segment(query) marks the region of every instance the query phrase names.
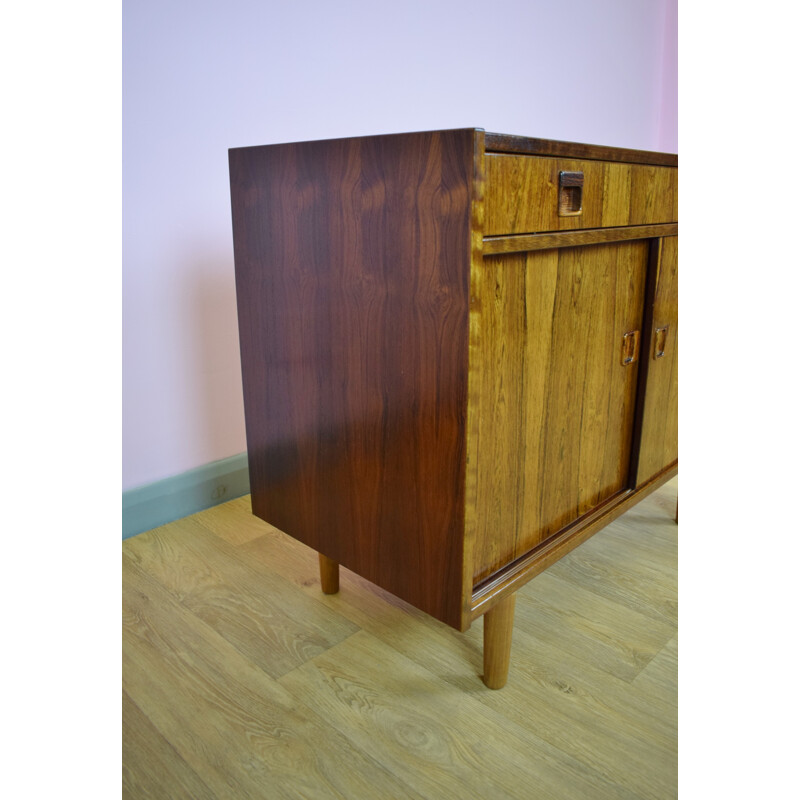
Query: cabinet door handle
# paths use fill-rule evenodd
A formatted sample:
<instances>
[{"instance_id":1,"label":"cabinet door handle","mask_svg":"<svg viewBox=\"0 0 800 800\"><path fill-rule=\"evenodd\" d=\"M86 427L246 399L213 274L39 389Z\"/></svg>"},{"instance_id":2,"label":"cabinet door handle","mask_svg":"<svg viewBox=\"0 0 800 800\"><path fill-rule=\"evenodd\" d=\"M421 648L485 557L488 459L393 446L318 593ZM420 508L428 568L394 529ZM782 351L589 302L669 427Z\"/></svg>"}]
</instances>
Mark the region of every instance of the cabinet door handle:
<instances>
[{"instance_id":1,"label":"cabinet door handle","mask_svg":"<svg viewBox=\"0 0 800 800\"><path fill-rule=\"evenodd\" d=\"M621 363L626 366L636 362L638 360L639 352L640 332L637 330L623 334L622 358Z\"/></svg>"},{"instance_id":2,"label":"cabinet door handle","mask_svg":"<svg viewBox=\"0 0 800 800\"><path fill-rule=\"evenodd\" d=\"M654 337L654 349L653 358L656 359L663 357L665 354L666 341L669 325L655 328Z\"/></svg>"}]
</instances>

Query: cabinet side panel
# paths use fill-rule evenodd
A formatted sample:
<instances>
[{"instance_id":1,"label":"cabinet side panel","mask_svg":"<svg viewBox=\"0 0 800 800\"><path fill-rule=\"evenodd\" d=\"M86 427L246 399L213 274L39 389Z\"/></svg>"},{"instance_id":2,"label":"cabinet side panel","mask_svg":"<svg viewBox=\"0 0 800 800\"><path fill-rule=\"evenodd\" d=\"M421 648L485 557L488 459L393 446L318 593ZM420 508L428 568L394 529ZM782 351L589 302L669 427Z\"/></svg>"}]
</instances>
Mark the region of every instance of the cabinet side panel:
<instances>
[{"instance_id":1,"label":"cabinet side panel","mask_svg":"<svg viewBox=\"0 0 800 800\"><path fill-rule=\"evenodd\" d=\"M648 361L637 484L641 485L665 468L674 463L678 457L678 236L662 238L652 313L652 342L648 352L643 354Z\"/></svg>"},{"instance_id":2,"label":"cabinet side panel","mask_svg":"<svg viewBox=\"0 0 800 800\"><path fill-rule=\"evenodd\" d=\"M238 149L230 152L235 259L249 464L254 514L418 607L451 624L460 625L467 377L470 202L474 130L462 130Z\"/></svg>"}]
</instances>

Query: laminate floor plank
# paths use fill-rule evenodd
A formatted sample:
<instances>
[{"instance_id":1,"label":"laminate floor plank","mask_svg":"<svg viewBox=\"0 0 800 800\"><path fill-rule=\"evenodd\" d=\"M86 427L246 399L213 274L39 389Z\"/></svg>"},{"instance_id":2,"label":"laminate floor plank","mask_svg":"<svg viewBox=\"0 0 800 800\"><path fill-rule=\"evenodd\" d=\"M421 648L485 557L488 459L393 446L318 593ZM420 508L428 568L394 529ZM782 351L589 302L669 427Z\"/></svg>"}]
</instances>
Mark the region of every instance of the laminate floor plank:
<instances>
[{"instance_id":1,"label":"laminate floor plank","mask_svg":"<svg viewBox=\"0 0 800 800\"><path fill-rule=\"evenodd\" d=\"M677 599L676 578L677 566L665 569L661 564L655 566L636 556L634 544L625 552L616 552L619 548L608 547L578 548L570 554L570 558L559 561L548 570L552 574L608 599L626 606L651 618L674 626L677 622Z\"/></svg>"},{"instance_id":2,"label":"laminate floor plank","mask_svg":"<svg viewBox=\"0 0 800 800\"><path fill-rule=\"evenodd\" d=\"M537 639L556 643L561 650L597 666L626 681L631 681L652 659L674 635L674 625L657 620L564 579L549 571L544 571L525 586L525 607L517 612L514 630L528 633Z\"/></svg>"},{"instance_id":3,"label":"laminate floor plank","mask_svg":"<svg viewBox=\"0 0 800 800\"><path fill-rule=\"evenodd\" d=\"M517 680L529 702L536 700L537 711L547 705L562 716L577 712L602 718L602 724L593 724L593 731L607 726L612 739L618 729L623 732L621 737L647 738L667 748L673 744L671 727L664 723L664 716L671 711L673 704L666 698L651 696L646 685L632 689L633 683L612 676L578 656L574 656L522 632L514 639L513 647L518 658L515 664L520 670Z\"/></svg>"},{"instance_id":4,"label":"laminate floor plank","mask_svg":"<svg viewBox=\"0 0 800 800\"><path fill-rule=\"evenodd\" d=\"M317 553L251 515L249 497L240 498L124 542L124 687L139 714L125 714L125 793L130 799L156 797L162 773L164 798L190 791L193 774L213 797L465 798L470 797L622 798L656 800L677 796L677 526L674 521L675 486L670 482L518 591L509 681L504 689L491 692L482 682L482 620L460 634L342 567L339 594L321 594ZM141 740L151 730L150 745Z\"/></svg>"},{"instance_id":5,"label":"laminate floor plank","mask_svg":"<svg viewBox=\"0 0 800 800\"><path fill-rule=\"evenodd\" d=\"M348 571L342 569L342 587L339 593L325 600L340 613L400 653L408 656L434 674L465 692L481 694L486 690L480 679L482 667L482 621L476 622L470 630L463 634L431 619ZM512 676L523 661L529 661L539 681L562 703L576 702L575 686L583 687L584 697L593 698L592 686L598 686L600 696L612 689L611 696L617 715L612 721L643 730L658 725L661 708L631 692L627 681L615 679L607 672L581 658L567 657L557 640L550 644L534 637L522 641L522 633L514 632L515 646L512 661ZM316 564L302 552L294 552L293 558L281 559L276 553L283 550L281 538L250 541L247 551L269 563L279 561L285 575L294 567L293 577L304 591L319 593L315 577ZM535 606L527 601L529 590L523 588L518 599L518 614L535 613ZM563 695L571 681L570 698ZM527 701L517 697L527 707L531 699L527 692ZM288 540L287 549L295 551L292 540ZM541 697L536 697L536 708L540 707ZM633 719L621 720L627 715Z\"/></svg>"},{"instance_id":6,"label":"laminate floor plank","mask_svg":"<svg viewBox=\"0 0 800 800\"><path fill-rule=\"evenodd\" d=\"M213 535L194 518L187 518L171 524L168 529L159 528L131 540L127 552L144 570L155 577L185 605L273 677L277 677L355 632L357 628L314 597L288 597L289 584L278 574L256 570L239 558L232 547Z\"/></svg>"},{"instance_id":7,"label":"laminate floor plank","mask_svg":"<svg viewBox=\"0 0 800 800\"><path fill-rule=\"evenodd\" d=\"M664 719L669 719L673 722L673 726L677 731L678 669L678 644L676 635L633 681L633 686L649 698L654 703L658 702L673 712L671 716L664 713Z\"/></svg>"},{"instance_id":8,"label":"laminate floor plank","mask_svg":"<svg viewBox=\"0 0 800 800\"><path fill-rule=\"evenodd\" d=\"M452 673L476 681L482 667L482 644L479 633L474 629L464 634L434 619L348 570L340 567L340 589L337 594L324 596L324 602L333 610L359 627L394 647L399 653L412 654L415 659L422 659L426 667L437 674L445 675ZM248 543L244 548L249 556L271 569L279 569L282 575L293 581L299 590L311 596L321 596L317 558L313 552L276 531L276 536L268 535Z\"/></svg>"},{"instance_id":9,"label":"laminate floor plank","mask_svg":"<svg viewBox=\"0 0 800 800\"><path fill-rule=\"evenodd\" d=\"M166 796L172 800L216 800L216 796L187 764L170 743L164 738L127 694L123 690L122 720L125 733L122 758L123 766L122 797L126 800L163 800Z\"/></svg>"},{"instance_id":10,"label":"laminate floor plank","mask_svg":"<svg viewBox=\"0 0 800 800\"><path fill-rule=\"evenodd\" d=\"M297 703L291 695L137 566L124 557L123 685L126 691L159 732L219 798L291 798L416 797L413 790L349 744L348 739Z\"/></svg>"},{"instance_id":11,"label":"laminate floor plank","mask_svg":"<svg viewBox=\"0 0 800 800\"><path fill-rule=\"evenodd\" d=\"M340 591L332 596L321 594L317 554L311 549L269 525L251 516L248 503L235 505L229 501L230 515L241 525L254 525L262 530L258 538L249 537L239 548L243 557L291 582L306 595L324 603L333 611L396 647L400 653L424 649L435 664L425 664L430 668L438 662L444 675L452 668L473 679L478 675L482 664L482 646L479 635L462 634L344 568L340 568ZM207 521L203 513L196 517L214 533L223 537L225 533L217 528L216 523Z\"/></svg>"},{"instance_id":12,"label":"laminate floor plank","mask_svg":"<svg viewBox=\"0 0 800 800\"><path fill-rule=\"evenodd\" d=\"M667 577L675 576L678 551L678 543L676 535L677 527L673 519L666 517L660 509L653 513L635 507L618 519L600 545L594 542L594 536L586 544L592 543L597 551L601 551L608 557L618 557L625 562L636 561L643 569L650 569Z\"/></svg>"},{"instance_id":13,"label":"laminate floor plank","mask_svg":"<svg viewBox=\"0 0 800 800\"><path fill-rule=\"evenodd\" d=\"M645 693L637 691L628 683L581 665L580 660L551 648L537 646L535 638L515 633L509 681L503 690L479 695L480 701L504 717L527 729L564 752L579 759L605 777L644 798L670 797L662 792L676 780L677 759L675 730L664 720L672 715L671 709L648 708L649 699Z\"/></svg>"},{"instance_id":14,"label":"laminate floor plank","mask_svg":"<svg viewBox=\"0 0 800 800\"><path fill-rule=\"evenodd\" d=\"M268 525L252 514L250 495L245 495L201 512L193 516L217 535L229 543L236 546L244 544L251 540L264 535L264 529Z\"/></svg>"},{"instance_id":15,"label":"laminate floor plank","mask_svg":"<svg viewBox=\"0 0 800 800\"><path fill-rule=\"evenodd\" d=\"M608 534L602 538L600 546L593 537L585 544L592 543L614 553L628 553L648 566L658 570L676 569L678 546L677 525L675 521L675 508L677 500L677 477L657 490L620 517L603 531Z\"/></svg>"},{"instance_id":16,"label":"laminate floor plank","mask_svg":"<svg viewBox=\"0 0 800 800\"><path fill-rule=\"evenodd\" d=\"M279 683L349 737L358 748L387 765L390 770L424 797L434 800L462 800L466 787L470 787L469 796L501 798L560 797L633 798L637 795L609 781L577 759L566 754L437 677L363 630L334 648L279 679Z\"/></svg>"}]
</instances>

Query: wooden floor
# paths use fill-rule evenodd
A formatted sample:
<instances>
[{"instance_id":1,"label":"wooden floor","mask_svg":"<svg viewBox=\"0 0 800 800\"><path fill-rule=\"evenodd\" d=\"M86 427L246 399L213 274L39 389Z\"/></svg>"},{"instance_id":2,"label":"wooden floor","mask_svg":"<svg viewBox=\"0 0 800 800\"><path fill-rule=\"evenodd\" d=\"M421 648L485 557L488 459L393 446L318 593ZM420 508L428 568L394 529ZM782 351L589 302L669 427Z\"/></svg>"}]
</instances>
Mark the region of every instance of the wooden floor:
<instances>
[{"instance_id":1,"label":"wooden floor","mask_svg":"<svg viewBox=\"0 0 800 800\"><path fill-rule=\"evenodd\" d=\"M127 798L242 798L427 798L431 800L499 798L600 800L604 798L674 798L677 794L677 571L676 478L518 591L511 669L507 687L493 692L482 684L482 620L462 635L342 569L339 595L321 594L316 553L251 516L246 496L123 542L123 796Z\"/></svg>"}]
</instances>

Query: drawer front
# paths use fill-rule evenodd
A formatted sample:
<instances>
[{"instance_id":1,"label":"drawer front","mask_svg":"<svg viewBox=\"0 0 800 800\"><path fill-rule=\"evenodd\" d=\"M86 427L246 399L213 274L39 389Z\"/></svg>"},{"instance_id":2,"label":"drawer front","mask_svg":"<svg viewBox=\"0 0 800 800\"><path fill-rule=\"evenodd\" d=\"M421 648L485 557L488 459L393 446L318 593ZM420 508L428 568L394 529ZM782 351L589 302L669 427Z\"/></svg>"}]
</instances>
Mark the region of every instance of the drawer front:
<instances>
[{"instance_id":1,"label":"drawer front","mask_svg":"<svg viewBox=\"0 0 800 800\"><path fill-rule=\"evenodd\" d=\"M489 236L677 222L677 168L610 162L501 154L486 154L485 220L484 235Z\"/></svg>"}]
</instances>

